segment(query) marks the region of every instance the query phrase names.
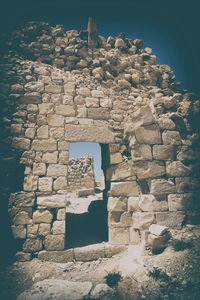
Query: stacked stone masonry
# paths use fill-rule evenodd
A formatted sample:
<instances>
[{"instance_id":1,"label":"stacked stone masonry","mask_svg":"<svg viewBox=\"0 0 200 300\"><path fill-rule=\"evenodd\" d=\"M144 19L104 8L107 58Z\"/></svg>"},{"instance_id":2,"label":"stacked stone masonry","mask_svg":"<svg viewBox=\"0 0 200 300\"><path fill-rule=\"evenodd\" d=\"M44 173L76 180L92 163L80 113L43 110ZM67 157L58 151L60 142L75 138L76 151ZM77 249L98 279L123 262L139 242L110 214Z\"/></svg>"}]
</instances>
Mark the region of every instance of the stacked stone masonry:
<instances>
[{"instance_id":1,"label":"stacked stone masonry","mask_svg":"<svg viewBox=\"0 0 200 300\"><path fill-rule=\"evenodd\" d=\"M196 125L199 117L200 101L196 95L180 88L170 67L156 64L156 59L150 48L144 48L141 40L126 38L124 34L106 39L98 35L98 48L88 47L87 31L70 30L66 32L62 26L52 27L45 23L30 22L17 30L9 37L8 49L1 58L1 104L2 108L1 161L6 171L10 162L18 160L24 167L23 189L17 192L10 190L6 184L2 186L2 194L9 198L9 210L14 238L24 240L23 252L36 253L43 250L52 251L63 250L65 246L65 210L68 199L68 193L79 187L77 170L81 170L77 162L69 159L69 143L74 142L93 142L108 145L109 163L106 167L105 174L108 190L108 211L109 243L119 245L137 244L147 235L150 224L166 225L171 228L181 228L185 222L192 222L199 213L199 130ZM94 183L93 174L90 169L85 182L90 189Z\"/></svg>"}]
</instances>

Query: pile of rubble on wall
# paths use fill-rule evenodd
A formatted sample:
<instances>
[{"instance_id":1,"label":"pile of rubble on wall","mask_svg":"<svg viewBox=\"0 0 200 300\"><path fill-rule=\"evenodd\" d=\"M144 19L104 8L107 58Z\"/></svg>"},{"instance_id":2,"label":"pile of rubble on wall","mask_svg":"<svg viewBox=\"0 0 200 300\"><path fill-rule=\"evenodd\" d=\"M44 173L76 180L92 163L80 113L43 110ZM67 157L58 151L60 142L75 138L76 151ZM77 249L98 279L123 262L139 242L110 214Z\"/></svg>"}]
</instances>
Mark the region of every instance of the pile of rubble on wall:
<instances>
[{"instance_id":1,"label":"pile of rubble on wall","mask_svg":"<svg viewBox=\"0 0 200 300\"><path fill-rule=\"evenodd\" d=\"M199 187L199 132L198 121L200 109L200 101L196 95L180 88L170 67L156 64L156 59L150 48L144 48L141 40L127 39L124 34L106 39L97 35L95 48L88 45L88 32L72 30L66 32L62 26L52 28L49 24L31 22L13 32L7 44L8 50L1 58L2 135L0 144L2 151L1 157L7 173L7 161L18 160L24 166L23 189L11 190L8 184L1 188L8 197L11 191L10 210L14 233L16 238L26 239L23 248L25 252L36 253L43 249L52 251L64 249L65 231L65 210L67 198L68 186L66 178L70 175L70 164L68 158L70 142L94 142L108 145L109 152L104 151L106 164L104 168L108 190L109 232L109 242L115 244L136 244L148 233L150 224L165 225L174 228L180 228L186 222L194 222L199 216L199 203L198 199Z\"/></svg>"}]
</instances>

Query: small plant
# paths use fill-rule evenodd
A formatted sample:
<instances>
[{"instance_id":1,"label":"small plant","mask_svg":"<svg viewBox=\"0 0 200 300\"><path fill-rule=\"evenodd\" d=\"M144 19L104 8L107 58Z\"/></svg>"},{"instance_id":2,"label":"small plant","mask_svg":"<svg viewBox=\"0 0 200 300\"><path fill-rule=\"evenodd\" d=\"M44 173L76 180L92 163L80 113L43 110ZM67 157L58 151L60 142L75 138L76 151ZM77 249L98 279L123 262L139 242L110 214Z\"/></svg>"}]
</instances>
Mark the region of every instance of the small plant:
<instances>
[{"instance_id":1,"label":"small plant","mask_svg":"<svg viewBox=\"0 0 200 300\"><path fill-rule=\"evenodd\" d=\"M121 273L119 272L115 272L111 273L107 273L109 274L104 277L106 280L106 284L110 287L112 288L113 287L117 286L119 282L122 278Z\"/></svg>"},{"instance_id":2,"label":"small plant","mask_svg":"<svg viewBox=\"0 0 200 300\"><path fill-rule=\"evenodd\" d=\"M192 241L175 240L174 240L172 244L172 248L173 247L175 251L182 251L186 249L190 249L194 246L193 245Z\"/></svg>"},{"instance_id":3,"label":"small plant","mask_svg":"<svg viewBox=\"0 0 200 300\"><path fill-rule=\"evenodd\" d=\"M152 271L149 271L149 276L150 276L157 280L161 280L167 282L169 281L169 276L164 272L160 269L155 267Z\"/></svg>"}]
</instances>

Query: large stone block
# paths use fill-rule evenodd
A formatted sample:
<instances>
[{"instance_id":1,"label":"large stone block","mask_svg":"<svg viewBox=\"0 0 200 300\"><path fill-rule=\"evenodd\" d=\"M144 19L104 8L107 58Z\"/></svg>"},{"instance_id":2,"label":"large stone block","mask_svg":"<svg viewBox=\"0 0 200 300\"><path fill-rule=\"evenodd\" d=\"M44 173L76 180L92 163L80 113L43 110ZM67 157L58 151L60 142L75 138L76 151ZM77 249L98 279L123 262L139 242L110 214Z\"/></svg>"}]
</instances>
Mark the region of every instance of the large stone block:
<instances>
[{"instance_id":1,"label":"large stone block","mask_svg":"<svg viewBox=\"0 0 200 300\"><path fill-rule=\"evenodd\" d=\"M55 152L48 152L43 154L42 158L42 162L47 163L56 164L58 159L58 151L53 151Z\"/></svg>"},{"instance_id":2,"label":"large stone block","mask_svg":"<svg viewBox=\"0 0 200 300\"><path fill-rule=\"evenodd\" d=\"M167 211L168 209L168 205L167 201L157 201L154 195L148 194L144 194L140 196L140 200L138 204L138 205L142 211L150 212L153 211Z\"/></svg>"},{"instance_id":3,"label":"large stone block","mask_svg":"<svg viewBox=\"0 0 200 300\"><path fill-rule=\"evenodd\" d=\"M20 103L27 104L36 104L41 103L41 96L39 94L37 95L30 93L26 93L24 96L20 97Z\"/></svg>"},{"instance_id":4,"label":"large stone block","mask_svg":"<svg viewBox=\"0 0 200 300\"><path fill-rule=\"evenodd\" d=\"M88 117L89 118L96 120L109 120L110 118L110 113L109 109L100 107L101 108L89 108L87 109Z\"/></svg>"},{"instance_id":5,"label":"large stone block","mask_svg":"<svg viewBox=\"0 0 200 300\"><path fill-rule=\"evenodd\" d=\"M108 243L103 244L105 245L105 257L108 257L109 258L115 255L125 251L126 250L126 246L111 245Z\"/></svg>"},{"instance_id":6,"label":"large stone block","mask_svg":"<svg viewBox=\"0 0 200 300\"><path fill-rule=\"evenodd\" d=\"M13 220L13 224L18 225L30 224L31 223L31 219L28 213L29 212L23 211L19 211L21 212L17 213Z\"/></svg>"},{"instance_id":7,"label":"large stone block","mask_svg":"<svg viewBox=\"0 0 200 300\"><path fill-rule=\"evenodd\" d=\"M172 145L154 145L153 148L153 155L154 159L161 160L173 160L174 158L174 146Z\"/></svg>"},{"instance_id":8,"label":"large stone block","mask_svg":"<svg viewBox=\"0 0 200 300\"><path fill-rule=\"evenodd\" d=\"M47 176L57 177L60 176L67 176L67 167L66 165L56 164L49 164L47 171Z\"/></svg>"},{"instance_id":9,"label":"large stone block","mask_svg":"<svg viewBox=\"0 0 200 300\"><path fill-rule=\"evenodd\" d=\"M33 140L31 148L33 150L39 151L43 151L47 152L49 151L53 151L57 150L57 145L56 141L50 140Z\"/></svg>"},{"instance_id":10,"label":"large stone block","mask_svg":"<svg viewBox=\"0 0 200 300\"><path fill-rule=\"evenodd\" d=\"M127 227L116 227L118 228L111 227L113 228L109 228L109 243L117 245L125 245L129 244L130 240L129 233L129 228Z\"/></svg>"},{"instance_id":11,"label":"large stone block","mask_svg":"<svg viewBox=\"0 0 200 300\"><path fill-rule=\"evenodd\" d=\"M134 174L136 174L139 180L161 176L165 174L165 169L164 162L156 161L139 161L133 163L133 170Z\"/></svg>"},{"instance_id":12,"label":"large stone block","mask_svg":"<svg viewBox=\"0 0 200 300\"><path fill-rule=\"evenodd\" d=\"M40 126L37 130L37 138L40 139L47 139L48 137L48 125L42 125L44 126Z\"/></svg>"},{"instance_id":13,"label":"large stone block","mask_svg":"<svg viewBox=\"0 0 200 300\"><path fill-rule=\"evenodd\" d=\"M99 107L99 99L98 98L90 97L86 97L86 107Z\"/></svg>"},{"instance_id":14,"label":"large stone block","mask_svg":"<svg viewBox=\"0 0 200 300\"><path fill-rule=\"evenodd\" d=\"M41 196L37 197L37 205L49 208L62 208L66 207L66 202L68 198L66 195L54 195L50 196Z\"/></svg>"},{"instance_id":15,"label":"large stone block","mask_svg":"<svg viewBox=\"0 0 200 300\"><path fill-rule=\"evenodd\" d=\"M136 144L132 150L131 151L131 156L133 161L144 160L151 160L152 158L151 147L148 145L142 145Z\"/></svg>"},{"instance_id":16,"label":"large stone block","mask_svg":"<svg viewBox=\"0 0 200 300\"><path fill-rule=\"evenodd\" d=\"M54 140L63 140L64 138L64 127L57 127L53 128L50 128L49 133L50 138Z\"/></svg>"},{"instance_id":17,"label":"large stone block","mask_svg":"<svg viewBox=\"0 0 200 300\"><path fill-rule=\"evenodd\" d=\"M199 191L200 189L199 184L199 180L197 178L191 177L178 177L175 179L177 191L179 193L186 193L191 192L197 190Z\"/></svg>"},{"instance_id":18,"label":"large stone block","mask_svg":"<svg viewBox=\"0 0 200 300\"><path fill-rule=\"evenodd\" d=\"M121 153L119 152L117 153L110 153L110 164L113 165L111 164L116 164L121 163L123 158L122 157Z\"/></svg>"},{"instance_id":19,"label":"large stone block","mask_svg":"<svg viewBox=\"0 0 200 300\"><path fill-rule=\"evenodd\" d=\"M128 197L128 211L132 211L132 212L140 210L139 205L139 197Z\"/></svg>"},{"instance_id":20,"label":"large stone block","mask_svg":"<svg viewBox=\"0 0 200 300\"><path fill-rule=\"evenodd\" d=\"M105 126L102 127L96 126L73 125L69 124L70 125L66 125L65 130L66 134L65 137L67 141L76 142L88 142L105 143L105 144L114 142L114 135L112 131L107 127Z\"/></svg>"},{"instance_id":21,"label":"large stone block","mask_svg":"<svg viewBox=\"0 0 200 300\"><path fill-rule=\"evenodd\" d=\"M188 209L192 209L193 203L193 197L192 193L188 193L186 194L172 194L168 195L168 196L169 211L183 211Z\"/></svg>"},{"instance_id":22,"label":"large stone block","mask_svg":"<svg viewBox=\"0 0 200 300\"><path fill-rule=\"evenodd\" d=\"M23 245L23 251L26 252L37 252L41 250L42 248L42 240L38 238L28 238L30 239L26 239L25 243Z\"/></svg>"},{"instance_id":23,"label":"large stone block","mask_svg":"<svg viewBox=\"0 0 200 300\"><path fill-rule=\"evenodd\" d=\"M140 193L140 188L136 181L131 181L129 182L112 182L111 185L110 194L113 196L138 196Z\"/></svg>"},{"instance_id":24,"label":"large stone block","mask_svg":"<svg viewBox=\"0 0 200 300\"><path fill-rule=\"evenodd\" d=\"M132 216L133 222L133 228L138 229L144 229L142 230L148 229L150 225L154 222L155 217L153 212L134 212Z\"/></svg>"},{"instance_id":25,"label":"large stone block","mask_svg":"<svg viewBox=\"0 0 200 300\"><path fill-rule=\"evenodd\" d=\"M46 93L59 94L63 91L63 87L61 86L50 84L45 87L45 91Z\"/></svg>"},{"instance_id":26,"label":"large stone block","mask_svg":"<svg viewBox=\"0 0 200 300\"><path fill-rule=\"evenodd\" d=\"M77 248L74 249L74 256L76 261L90 261L97 260L100 258L104 258L105 253L104 252L104 244L93 244L88 246Z\"/></svg>"},{"instance_id":27,"label":"large stone block","mask_svg":"<svg viewBox=\"0 0 200 300\"><path fill-rule=\"evenodd\" d=\"M12 207L14 206L19 207L33 207L35 203L35 193L33 192L16 192L18 193L13 193L10 195L9 202L9 206Z\"/></svg>"},{"instance_id":28,"label":"large stone block","mask_svg":"<svg viewBox=\"0 0 200 300\"><path fill-rule=\"evenodd\" d=\"M15 148L25 150L29 150L30 148L30 140L26 138L15 137L13 138L12 147Z\"/></svg>"},{"instance_id":29,"label":"large stone block","mask_svg":"<svg viewBox=\"0 0 200 300\"><path fill-rule=\"evenodd\" d=\"M185 217L184 213L180 212L157 212L156 215L156 222L157 224L166 226L170 228L179 229L183 228L182 227L183 222Z\"/></svg>"},{"instance_id":30,"label":"large stone block","mask_svg":"<svg viewBox=\"0 0 200 300\"><path fill-rule=\"evenodd\" d=\"M35 191L37 190L38 180L38 176L31 175L27 175L24 179L24 183L23 185L24 191Z\"/></svg>"},{"instance_id":31,"label":"large stone block","mask_svg":"<svg viewBox=\"0 0 200 300\"><path fill-rule=\"evenodd\" d=\"M42 163L34 163L33 166L33 174L36 175L45 175L46 171L46 164Z\"/></svg>"},{"instance_id":32,"label":"large stone block","mask_svg":"<svg viewBox=\"0 0 200 300\"><path fill-rule=\"evenodd\" d=\"M170 238L170 235L166 233L165 235L159 236L158 236L151 234L148 235L148 243L150 247L152 252L155 253L158 251L162 250L166 247L168 242Z\"/></svg>"},{"instance_id":33,"label":"large stone block","mask_svg":"<svg viewBox=\"0 0 200 300\"><path fill-rule=\"evenodd\" d=\"M13 226L15 225L11 226L13 237L15 239L25 239L26 237L26 228L22 225Z\"/></svg>"},{"instance_id":34,"label":"large stone block","mask_svg":"<svg viewBox=\"0 0 200 300\"><path fill-rule=\"evenodd\" d=\"M54 111L54 107L53 103L41 103L43 104L39 104L39 114L46 114L53 113Z\"/></svg>"},{"instance_id":35,"label":"large stone block","mask_svg":"<svg viewBox=\"0 0 200 300\"><path fill-rule=\"evenodd\" d=\"M44 245L45 243L45 249L48 250L52 251L57 250L64 250L65 246L65 235L47 235L45 238Z\"/></svg>"},{"instance_id":36,"label":"large stone block","mask_svg":"<svg viewBox=\"0 0 200 300\"><path fill-rule=\"evenodd\" d=\"M63 104L56 106L55 111L57 115L60 115L68 117L74 117L75 115L75 110L73 106L69 105L61 105Z\"/></svg>"},{"instance_id":37,"label":"large stone block","mask_svg":"<svg viewBox=\"0 0 200 300\"><path fill-rule=\"evenodd\" d=\"M189 176L191 172L191 168L185 165L180 161L175 161L171 162L167 162L166 165L166 172L168 176L173 177L180 177Z\"/></svg>"},{"instance_id":38,"label":"large stone block","mask_svg":"<svg viewBox=\"0 0 200 300\"><path fill-rule=\"evenodd\" d=\"M176 193L176 187L174 183L172 181L163 179L153 179L151 182L151 186L150 193L154 195L158 195L167 194Z\"/></svg>"},{"instance_id":39,"label":"large stone block","mask_svg":"<svg viewBox=\"0 0 200 300\"><path fill-rule=\"evenodd\" d=\"M55 221L53 222L53 226L52 228L53 234L65 234L65 221Z\"/></svg>"},{"instance_id":40,"label":"large stone block","mask_svg":"<svg viewBox=\"0 0 200 300\"><path fill-rule=\"evenodd\" d=\"M63 126L64 124L64 116L58 115L48 115L47 119L48 125L54 127Z\"/></svg>"},{"instance_id":41,"label":"large stone block","mask_svg":"<svg viewBox=\"0 0 200 300\"><path fill-rule=\"evenodd\" d=\"M39 191L44 192L48 192L52 191L52 189L53 179L50 177L41 177L43 178L39 178Z\"/></svg>"},{"instance_id":42,"label":"large stone block","mask_svg":"<svg viewBox=\"0 0 200 300\"><path fill-rule=\"evenodd\" d=\"M180 135L178 131L164 131L162 135L163 143L163 144L174 145L181 145L182 143Z\"/></svg>"},{"instance_id":43,"label":"large stone block","mask_svg":"<svg viewBox=\"0 0 200 300\"><path fill-rule=\"evenodd\" d=\"M126 210L127 204L127 198L125 197L109 197L108 199L108 203L107 207L108 211L121 212Z\"/></svg>"},{"instance_id":44,"label":"large stone block","mask_svg":"<svg viewBox=\"0 0 200 300\"><path fill-rule=\"evenodd\" d=\"M161 236L167 232L169 228L166 226L164 226L156 224L152 224L149 228L149 232L154 235L159 236Z\"/></svg>"},{"instance_id":45,"label":"large stone block","mask_svg":"<svg viewBox=\"0 0 200 300\"><path fill-rule=\"evenodd\" d=\"M58 209L57 212L57 220L65 220L66 216L66 209L64 208L60 209Z\"/></svg>"},{"instance_id":46,"label":"large stone block","mask_svg":"<svg viewBox=\"0 0 200 300\"><path fill-rule=\"evenodd\" d=\"M51 224L41 223L39 226L39 230L38 234L42 236L45 236L50 234L51 226Z\"/></svg>"},{"instance_id":47,"label":"large stone block","mask_svg":"<svg viewBox=\"0 0 200 300\"><path fill-rule=\"evenodd\" d=\"M53 216L50 211L46 210L44 211L40 211L38 210L34 212L33 215L33 223L51 223L53 218Z\"/></svg>"},{"instance_id":48,"label":"large stone block","mask_svg":"<svg viewBox=\"0 0 200 300\"><path fill-rule=\"evenodd\" d=\"M66 190L67 188L67 178L65 177L58 177L54 182L54 184L53 189L56 190Z\"/></svg>"},{"instance_id":49,"label":"large stone block","mask_svg":"<svg viewBox=\"0 0 200 300\"><path fill-rule=\"evenodd\" d=\"M132 176L131 166L130 163L126 162L124 162L115 166L112 166L106 170L106 176L108 180L113 181L125 179L127 179Z\"/></svg>"},{"instance_id":50,"label":"large stone block","mask_svg":"<svg viewBox=\"0 0 200 300\"><path fill-rule=\"evenodd\" d=\"M132 227L130 229L130 244L135 245L136 245L140 244L141 240L140 230L139 232L139 230Z\"/></svg>"},{"instance_id":51,"label":"large stone block","mask_svg":"<svg viewBox=\"0 0 200 300\"><path fill-rule=\"evenodd\" d=\"M161 144L161 136L159 127L157 125L153 124L153 125L142 127L137 127L135 130L136 140L137 138L138 143L143 144Z\"/></svg>"},{"instance_id":52,"label":"large stone block","mask_svg":"<svg viewBox=\"0 0 200 300\"><path fill-rule=\"evenodd\" d=\"M65 263L73 261L74 257L74 250L72 249L67 249L69 250L57 251L48 251L44 250L38 253L38 259L42 261L47 261L59 263Z\"/></svg>"}]
</instances>

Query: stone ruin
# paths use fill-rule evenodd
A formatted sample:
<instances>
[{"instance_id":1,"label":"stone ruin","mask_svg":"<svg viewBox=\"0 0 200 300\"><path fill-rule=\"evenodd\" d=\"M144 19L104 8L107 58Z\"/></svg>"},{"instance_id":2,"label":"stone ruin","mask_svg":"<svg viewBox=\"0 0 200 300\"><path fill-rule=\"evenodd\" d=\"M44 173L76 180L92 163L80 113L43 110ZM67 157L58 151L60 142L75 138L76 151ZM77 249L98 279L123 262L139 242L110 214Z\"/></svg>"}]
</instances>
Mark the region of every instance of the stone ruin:
<instances>
[{"instance_id":1,"label":"stone ruin","mask_svg":"<svg viewBox=\"0 0 200 300\"><path fill-rule=\"evenodd\" d=\"M102 153L102 168L105 179L105 190L101 208L104 212L104 222L108 228L107 241L112 245L122 245L137 244L148 238L149 228L153 223L179 229L185 224L197 222L199 215L199 122L200 102L198 96L180 88L180 84L175 81L175 76L169 65L156 65L156 56L152 54L151 48L144 48L142 40L126 38L124 32L115 38L110 36L106 39L98 34L97 28L90 19L88 30L71 30L66 32L63 26L51 27L48 23L38 22L29 22L12 32L6 39L1 56L1 150L1 197L5 204L9 201L9 212L13 237L18 241L21 259L29 259L36 256L41 257L49 253L57 255L66 249L66 209L70 193L82 187L93 188L94 180L92 172L80 181L78 177L81 172L76 161L69 160L69 144L76 142L91 142L100 144Z\"/></svg>"}]
</instances>

